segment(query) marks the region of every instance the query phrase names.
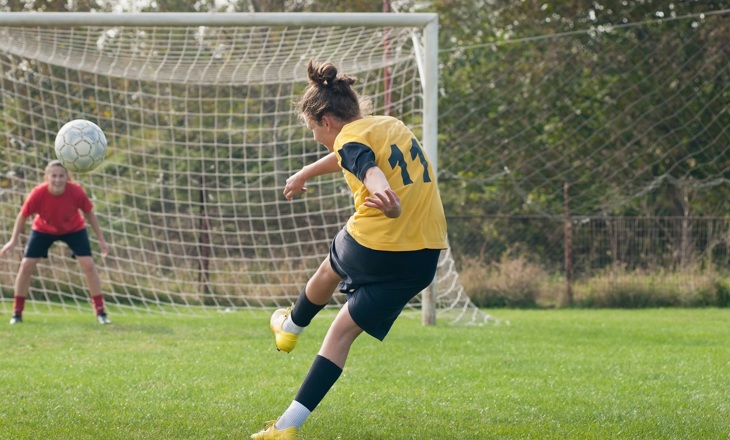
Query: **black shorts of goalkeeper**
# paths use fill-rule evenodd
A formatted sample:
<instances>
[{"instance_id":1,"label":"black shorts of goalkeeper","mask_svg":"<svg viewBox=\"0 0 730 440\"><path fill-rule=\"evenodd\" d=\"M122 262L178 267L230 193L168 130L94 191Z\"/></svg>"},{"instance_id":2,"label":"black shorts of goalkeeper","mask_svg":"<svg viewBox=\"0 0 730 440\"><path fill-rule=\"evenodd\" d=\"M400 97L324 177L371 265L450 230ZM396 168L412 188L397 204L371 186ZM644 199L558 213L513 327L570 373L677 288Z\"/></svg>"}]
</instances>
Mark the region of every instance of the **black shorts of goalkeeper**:
<instances>
[{"instance_id":1,"label":"black shorts of goalkeeper","mask_svg":"<svg viewBox=\"0 0 730 440\"><path fill-rule=\"evenodd\" d=\"M88 235L86 228L81 230L67 234L59 235L54 235L33 230L31 230L24 255L25 258L48 258L48 252L51 246L54 242L59 241L65 242L72 252L71 255L73 259L77 256L81 257L92 256L92 252Z\"/></svg>"},{"instance_id":2,"label":"black shorts of goalkeeper","mask_svg":"<svg viewBox=\"0 0 730 440\"><path fill-rule=\"evenodd\" d=\"M329 252L330 262L333 269L342 279L338 287L340 292L346 294L349 312L355 323L367 333L382 341L389 332L394 322L407 304L433 281L440 253L439 249L426 249L411 251L382 251L370 249L361 245L347 232L345 227L333 239Z\"/></svg>"}]
</instances>

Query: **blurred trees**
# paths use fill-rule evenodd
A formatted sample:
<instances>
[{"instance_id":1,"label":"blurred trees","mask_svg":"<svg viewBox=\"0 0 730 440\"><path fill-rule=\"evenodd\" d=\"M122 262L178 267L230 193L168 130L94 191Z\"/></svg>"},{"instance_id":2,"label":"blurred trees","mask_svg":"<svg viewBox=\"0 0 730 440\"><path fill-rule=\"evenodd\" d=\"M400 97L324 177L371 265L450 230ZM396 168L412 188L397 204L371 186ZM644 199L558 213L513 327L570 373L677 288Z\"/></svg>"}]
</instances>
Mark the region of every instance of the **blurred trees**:
<instances>
[{"instance_id":1,"label":"blurred trees","mask_svg":"<svg viewBox=\"0 0 730 440\"><path fill-rule=\"evenodd\" d=\"M712 10L712 2L683 2L674 5L663 2L509 2L438 0L433 2L441 20L441 50L440 149L450 151L440 160L443 178L459 180L459 211L492 213L560 215L563 211L563 181L569 181L579 198L573 200L580 214L685 215L685 199L704 186L720 186L729 160L721 123L728 120L727 63L730 28L717 26L728 17L704 23L702 18L660 23L653 20ZM715 193L693 203L691 211L696 214L723 214L729 211L727 183L722 197ZM648 25L621 29L614 25L643 22ZM574 36L564 34L594 29Z\"/></svg>"},{"instance_id":2,"label":"blurred trees","mask_svg":"<svg viewBox=\"0 0 730 440\"><path fill-rule=\"evenodd\" d=\"M620 216L727 216L730 211L730 89L730 44L730 14L700 15L728 8L725 1L686 1L682 2L603 0L599 1L469 0L392 0L394 11L438 12L440 25L439 180L447 214L475 219L465 223L451 222L452 242L473 242L474 235L490 239L489 259L497 260L509 249L520 245L558 266L562 261L562 221L566 211L566 195L573 217ZM156 0L129 5L139 11L200 12L210 11L273 12L382 12L383 0L196 0ZM4 11L66 11L110 10L113 3L89 0L68 1L7 0L1 5ZM540 217L544 222L525 221L530 217Z\"/></svg>"},{"instance_id":3,"label":"blurred trees","mask_svg":"<svg viewBox=\"0 0 730 440\"><path fill-rule=\"evenodd\" d=\"M432 9L439 13L440 27L441 94L439 102L440 185L448 213L477 217L494 217L493 221L450 222L450 231L456 242L467 243L483 236L490 241L489 260L498 260L507 249L522 246L542 261L562 264L563 221L567 196L573 217L618 216L727 216L730 211L730 137L726 128L730 122L730 72L727 61L730 57L728 15L700 15L727 7L723 2L590 2L484 1L434 0ZM526 221L532 216L543 220Z\"/></svg>"}]
</instances>

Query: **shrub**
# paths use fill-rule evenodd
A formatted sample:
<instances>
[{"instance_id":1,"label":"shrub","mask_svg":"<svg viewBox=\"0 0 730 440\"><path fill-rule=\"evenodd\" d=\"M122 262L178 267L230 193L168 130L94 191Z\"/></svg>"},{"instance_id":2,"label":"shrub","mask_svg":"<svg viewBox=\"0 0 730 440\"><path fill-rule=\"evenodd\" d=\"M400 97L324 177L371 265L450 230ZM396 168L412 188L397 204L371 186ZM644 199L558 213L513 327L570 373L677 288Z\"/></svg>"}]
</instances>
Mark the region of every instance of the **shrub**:
<instances>
[{"instance_id":1,"label":"shrub","mask_svg":"<svg viewBox=\"0 0 730 440\"><path fill-rule=\"evenodd\" d=\"M512 257L506 253L499 261L488 264L479 259L471 258L465 258L461 260L460 278L472 301L479 307L513 307L528 308L537 307L542 287L547 284L548 275L542 268L535 264L529 262L525 256Z\"/></svg>"},{"instance_id":2,"label":"shrub","mask_svg":"<svg viewBox=\"0 0 730 440\"><path fill-rule=\"evenodd\" d=\"M620 267L613 267L589 276L578 279L572 285L574 307L585 308L639 308L662 307L730 307L730 282L727 277L715 271L698 268L693 268L681 271L649 270L637 270L629 271ZM525 308L560 306L565 290L565 278L560 274L552 275L523 255L515 257L505 254L498 262L488 263L479 258L461 258L459 271L462 284L474 305L485 308L506 307Z\"/></svg>"},{"instance_id":3,"label":"shrub","mask_svg":"<svg viewBox=\"0 0 730 440\"><path fill-rule=\"evenodd\" d=\"M726 280L718 280L715 285L716 299L716 303L717 307L730 307L730 288Z\"/></svg>"},{"instance_id":4,"label":"shrub","mask_svg":"<svg viewBox=\"0 0 730 440\"><path fill-rule=\"evenodd\" d=\"M669 307L699 307L720 305L722 295L720 286L724 284L717 282L719 275L711 271L691 270L676 272L668 272L663 270L649 271L629 271L619 268L612 268L574 283L574 293L575 305L579 307L622 308Z\"/></svg>"}]
</instances>

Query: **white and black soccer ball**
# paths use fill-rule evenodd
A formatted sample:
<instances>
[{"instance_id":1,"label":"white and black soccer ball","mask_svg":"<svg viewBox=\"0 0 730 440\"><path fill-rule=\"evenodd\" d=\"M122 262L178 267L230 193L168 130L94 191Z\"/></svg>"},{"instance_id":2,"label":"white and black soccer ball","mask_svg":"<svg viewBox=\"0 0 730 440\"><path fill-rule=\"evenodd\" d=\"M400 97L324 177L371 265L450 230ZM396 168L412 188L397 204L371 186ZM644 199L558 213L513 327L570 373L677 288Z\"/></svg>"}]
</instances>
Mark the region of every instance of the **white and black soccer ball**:
<instances>
[{"instance_id":1,"label":"white and black soccer ball","mask_svg":"<svg viewBox=\"0 0 730 440\"><path fill-rule=\"evenodd\" d=\"M55 139L55 150L57 158L68 170L76 172L83 173L91 171L98 167L104 160L107 148L107 142L106 137L102 130L94 123L90 121L82 119L77 119L66 123L59 131Z\"/></svg>"}]
</instances>

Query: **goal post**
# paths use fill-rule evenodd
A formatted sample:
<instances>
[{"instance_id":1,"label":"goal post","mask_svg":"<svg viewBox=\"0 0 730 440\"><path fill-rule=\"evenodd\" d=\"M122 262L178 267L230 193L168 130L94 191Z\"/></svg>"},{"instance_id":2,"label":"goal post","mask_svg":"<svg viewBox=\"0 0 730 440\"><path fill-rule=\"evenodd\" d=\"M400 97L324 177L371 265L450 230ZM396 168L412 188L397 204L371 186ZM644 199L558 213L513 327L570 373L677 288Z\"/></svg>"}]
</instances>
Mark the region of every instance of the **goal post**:
<instances>
[{"instance_id":1,"label":"goal post","mask_svg":"<svg viewBox=\"0 0 730 440\"><path fill-rule=\"evenodd\" d=\"M292 104L306 84L306 63L310 58L334 62L341 71L358 77L358 91L373 98L375 114L381 112L387 97L389 112L411 126L422 141L436 169L438 156L438 15L426 13L0 13L0 61L5 141L9 148L0 157L1 184L0 205L5 231L9 231L23 197L41 179L45 163L53 157L52 138L68 119L90 119L105 131L109 144L106 161L92 173L73 176L90 195L110 249L108 258L97 257L107 302L121 310L176 311L272 307L290 304L326 254L330 240L352 212L352 201L340 176L323 176L310 182L311 192L289 203L280 194L287 176L324 154L298 120ZM450 251L444 251L433 286L414 300L410 307L422 310L424 324L433 324L437 315L454 322L483 322L488 318L473 305L461 286ZM85 307L87 296L79 269L61 245L53 247L47 264L39 265L31 290L32 306ZM18 261L6 257L0 264L2 286L12 286ZM3 287L4 310L12 288ZM341 305L344 298L335 294L335 303Z\"/></svg>"}]
</instances>

